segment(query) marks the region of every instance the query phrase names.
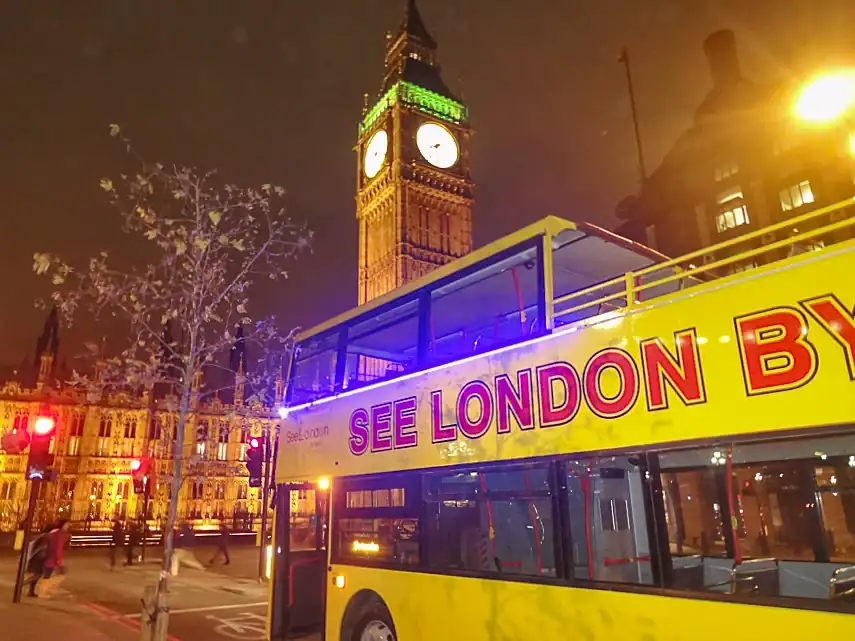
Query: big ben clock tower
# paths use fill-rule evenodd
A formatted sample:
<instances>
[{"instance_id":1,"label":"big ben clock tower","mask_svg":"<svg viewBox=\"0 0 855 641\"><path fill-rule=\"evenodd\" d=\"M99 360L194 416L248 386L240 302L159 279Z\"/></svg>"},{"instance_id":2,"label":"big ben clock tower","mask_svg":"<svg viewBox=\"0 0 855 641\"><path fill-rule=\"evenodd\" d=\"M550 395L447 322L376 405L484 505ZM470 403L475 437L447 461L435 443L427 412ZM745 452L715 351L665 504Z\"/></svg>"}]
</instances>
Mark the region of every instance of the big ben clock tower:
<instances>
[{"instance_id":1,"label":"big ben clock tower","mask_svg":"<svg viewBox=\"0 0 855 641\"><path fill-rule=\"evenodd\" d=\"M436 58L437 45L426 29L413 0L407 0L405 14L397 35L388 34L383 87L375 104L366 106L359 129L358 156L357 218L359 226L359 305L367 302L427 273L431 270L472 251L472 183L470 178L469 151L471 134L466 107L448 88L442 80Z\"/></svg>"}]
</instances>

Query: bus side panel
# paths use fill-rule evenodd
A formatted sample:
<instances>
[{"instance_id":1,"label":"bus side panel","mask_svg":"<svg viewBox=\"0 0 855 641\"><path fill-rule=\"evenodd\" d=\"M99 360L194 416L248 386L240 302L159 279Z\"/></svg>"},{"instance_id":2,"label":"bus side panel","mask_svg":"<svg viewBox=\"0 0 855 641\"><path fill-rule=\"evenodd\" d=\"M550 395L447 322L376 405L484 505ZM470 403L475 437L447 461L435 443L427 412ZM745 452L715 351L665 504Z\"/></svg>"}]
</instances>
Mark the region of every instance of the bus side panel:
<instances>
[{"instance_id":1,"label":"bus side panel","mask_svg":"<svg viewBox=\"0 0 855 641\"><path fill-rule=\"evenodd\" d=\"M330 576L345 576L345 588L331 587L328 594L326 641L352 641L340 637L342 619L350 599L363 590L373 590L384 600L392 616L399 641L435 641L439 639L464 639L468 641L533 640L577 638L587 641L722 641L756 641L761 638L782 641L803 641L820 635L827 639L848 638L855 627L855 615L729 603L720 601L670 597L631 593L446 576L335 565Z\"/></svg>"}]
</instances>

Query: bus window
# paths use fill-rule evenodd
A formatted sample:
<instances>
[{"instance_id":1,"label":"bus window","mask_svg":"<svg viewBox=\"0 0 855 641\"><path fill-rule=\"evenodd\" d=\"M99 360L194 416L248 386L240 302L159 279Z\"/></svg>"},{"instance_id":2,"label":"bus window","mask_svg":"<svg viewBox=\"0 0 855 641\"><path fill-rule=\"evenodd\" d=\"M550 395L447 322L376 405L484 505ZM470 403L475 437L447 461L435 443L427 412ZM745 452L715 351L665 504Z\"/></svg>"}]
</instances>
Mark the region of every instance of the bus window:
<instances>
[{"instance_id":1,"label":"bus window","mask_svg":"<svg viewBox=\"0 0 855 641\"><path fill-rule=\"evenodd\" d=\"M546 464L537 467L508 469L472 470L428 475L426 479L429 530L427 536L428 564L433 568L534 576L558 576L555 564L552 505Z\"/></svg>"},{"instance_id":2,"label":"bus window","mask_svg":"<svg viewBox=\"0 0 855 641\"><path fill-rule=\"evenodd\" d=\"M855 563L855 435L819 438L804 438L729 444L660 453L659 457L675 582L677 588L737 591L741 568L747 564L769 563L766 585L756 587L753 593L808 598L828 598L830 580L835 569ZM701 580L682 581L681 576L687 573L690 564L698 566Z\"/></svg>"},{"instance_id":3,"label":"bus window","mask_svg":"<svg viewBox=\"0 0 855 641\"><path fill-rule=\"evenodd\" d=\"M407 479L389 475L373 478L343 478L336 484L333 515L334 521L334 557L341 562L377 563L399 565L416 565L420 563L419 548L419 530L420 496L413 478Z\"/></svg>"},{"instance_id":4,"label":"bus window","mask_svg":"<svg viewBox=\"0 0 855 641\"><path fill-rule=\"evenodd\" d=\"M576 579L643 584L653 584L644 499L645 486L642 480L643 472L636 457L618 456L592 460L575 460L567 462L567 474L572 561Z\"/></svg>"},{"instance_id":5,"label":"bus window","mask_svg":"<svg viewBox=\"0 0 855 641\"><path fill-rule=\"evenodd\" d=\"M292 371L292 377L290 395L290 402L296 404L311 401L330 394L334 392L338 346L338 332L310 338L299 345Z\"/></svg>"},{"instance_id":6,"label":"bus window","mask_svg":"<svg viewBox=\"0 0 855 641\"><path fill-rule=\"evenodd\" d=\"M434 363L447 362L514 342L542 332L537 324L538 284L537 251L531 248L437 289L431 293L430 336L430 360Z\"/></svg>"},{"instance_id":7,"label":"bus window","mask_svg":"<svg viewBox=\"0 0 855 641\"><path fill-rule=\"evenodd\" d=\"M348 329L348 333L344 387L348 389L397 376L402 372L410 370L414 366L417 353L418 329L418 300L411 300L386 311L382 311Z\"/></svg>"}]
</instances>

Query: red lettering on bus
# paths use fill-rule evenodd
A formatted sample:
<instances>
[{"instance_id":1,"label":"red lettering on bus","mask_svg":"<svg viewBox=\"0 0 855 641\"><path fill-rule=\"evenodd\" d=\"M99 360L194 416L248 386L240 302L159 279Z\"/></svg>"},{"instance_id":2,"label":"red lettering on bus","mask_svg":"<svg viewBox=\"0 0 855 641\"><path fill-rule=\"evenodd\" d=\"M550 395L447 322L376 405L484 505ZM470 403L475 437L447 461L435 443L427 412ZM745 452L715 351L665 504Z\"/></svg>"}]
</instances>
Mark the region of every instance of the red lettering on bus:
<instances>
[{"instance_id":1,"label":"red lettering on bus","mask_svg":"<svg viewBox=\"0 0 855 641\"><path fill-rule=\"evenodd\" d=\"M495 377L497 421L497 432L501 434L510 433L512 416L521 430L530 430L534 428L534 416L532 399L533 395L532 386L532 374L530 368L517 372L517 384L515 388L508 375L502 374Z\"/></svg>"},{"instance_id":2,"label":"red lettering on bus","mask_svg":"<svg viewBox=\"0 0 855 641\"><path fill-rule=\"evenodd\" d=\"M387 402L371 407L371 452L387 451L392 449L392 439L391 435L392 427L391 423L392 409L392 402Z\"/></svg>"},{"instance_id":3,"label":"red lettering on bus","mask_svg":"<svg viewBox=\"0 0 855 641\"><path fill-rule=\"evenodd\" d=\"M415 429L416 423L416 397L409 397L394 401L393 432L393 449L400 449L418 446L418 435Z\"/></svg>"},{"instance_id":4,"label":"red lettering on bus","mask_svg":"<svg viewBox=\"0 0 855 641\"><path fill-rule=\"evenodd\" d=\"M818 368L818 358L815 348L807 339L808 326L807 319L800 310L789 307L778 307L761 312L739 317L734 319L746 390L749 396L796 389L810 381Z\"/></svg>"},{"instance_id":5,"label":"red lettering on bus","mask_svg":"<svg viewBox=\"0 0 855 641\"><path fill-rule=\"evenodd\" d=\"M465 436L471 439L481 438L487 431L492 421L493 409L493 401L490 389L484 382L478 380L467 383L461 390L457 400L457 421L459 429ZM477 416L474 420L470 418L470 410L473 400L476 400L478 405Z\"/></svg>"},{"instance_id":6,"label":"red lettering on bus","mask_svg":"<svg viewBox=\"0 0 855 641\"><path fill-rule=\"evenodd\" d=\"M538 407L541 427L545 428L557 426L571 421L579 411L581 403L581 383L578 373L572 365L566 362L560 361L537 367ZM560 383L563 388L563 401L556 401L555 388L555 383Z\"/></svg>"},{"instance_id":7,"label":"red lettering on bus","mask_svg":"<svg viewBox=\"0 0 855 641\"><path fill-rule=\"evenodd\" d=\"M443 422L443 399L441 390L436 390L431 392L431 421L432 443L439 443L457 440L457 435L456 424L445 425Z\"/></svg>"},{"instance_id":8,"label":"red lettering on bus","mask_svg":"<svg viewBox=\"0 0 855 641\"><path fill-rule=\"evenodd\" d=\"M809 300L800 303L835 340L842 347L850 379L855 381L855 311L850 312L836 296L829 294Z\"/></svg>"},{"instance_id":9,"label":"red lettering on bus","mask_svg":"<svg viewBox=\"0 0 855 641\"><path fill-rule=\"evenodd\" d=\"M607 348L598 352L588 361L583 374L586 401L592 412L601 418L617 418L627 413L636 403L639 393L639 379L638 368L630 355L623 350L616 348ZM601 381L603 373L611 369L618 374L619 386L617 394L613 396L606 396L603 391Z\"/></svg>"},{"instance_id":10,"label":"red lettering on bus","mask_svg":"<svg viewBox=\"0 0 855 641\"><path fill-rule=\"evenodd\" d=\"M685 406L706 403L705 387L697 339L696 330L693 328L674 332L676 353L672 352L660 338L656 337L640 341L641 360L645 384L647 406L650 412L669 408L668 392L665 384L677 395Z\"/></svg>"},{"instance_id":11,"label":"red lettering on bus","mask_svg":"<svg viewBox=\"0 0 855 641\"><path fill-rule=\"evenodd\" d=\"M349 447L352 454L356 456L361 456L367 451L369 443L369 416L367 411L363 408L358 408L352 414L350 419L349 430L350 434L349 441Z\"/></svg>"}]
</instances>

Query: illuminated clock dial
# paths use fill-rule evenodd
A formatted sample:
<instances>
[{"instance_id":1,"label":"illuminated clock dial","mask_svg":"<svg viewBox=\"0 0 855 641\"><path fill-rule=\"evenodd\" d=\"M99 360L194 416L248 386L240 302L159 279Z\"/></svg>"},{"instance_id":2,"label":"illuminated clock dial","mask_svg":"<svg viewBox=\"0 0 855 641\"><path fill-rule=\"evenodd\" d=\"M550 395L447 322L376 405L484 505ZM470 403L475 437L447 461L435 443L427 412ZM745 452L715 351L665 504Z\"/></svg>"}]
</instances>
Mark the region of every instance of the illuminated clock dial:
<instances>
[{"instance_id":1,"label":"illuminated clock dial","mask_svg":"<svg viewBox=\"0 0 855 641\"><path fill-rule=\"evenodd\" d=\"M450 131L437 123L429 122L420 126L416 135L416 140L419 151L428 162L437 167L444 169L451 167L458 162L459 154L458 144Z\"/></svg>"},{"instance_id":2,"label":"illuminated clock dial","mask_svg":"<svg viewBox=\"0 0 855 641\"><path fill-rule=\"evenodd\" d=\"M374 133L369 141L365 151L364 164L364 170L366 177L370 179L377 175L384 162L387 153L388 145L388 136L385 130L381 129Z\"/></svg>"}]
</instances>

